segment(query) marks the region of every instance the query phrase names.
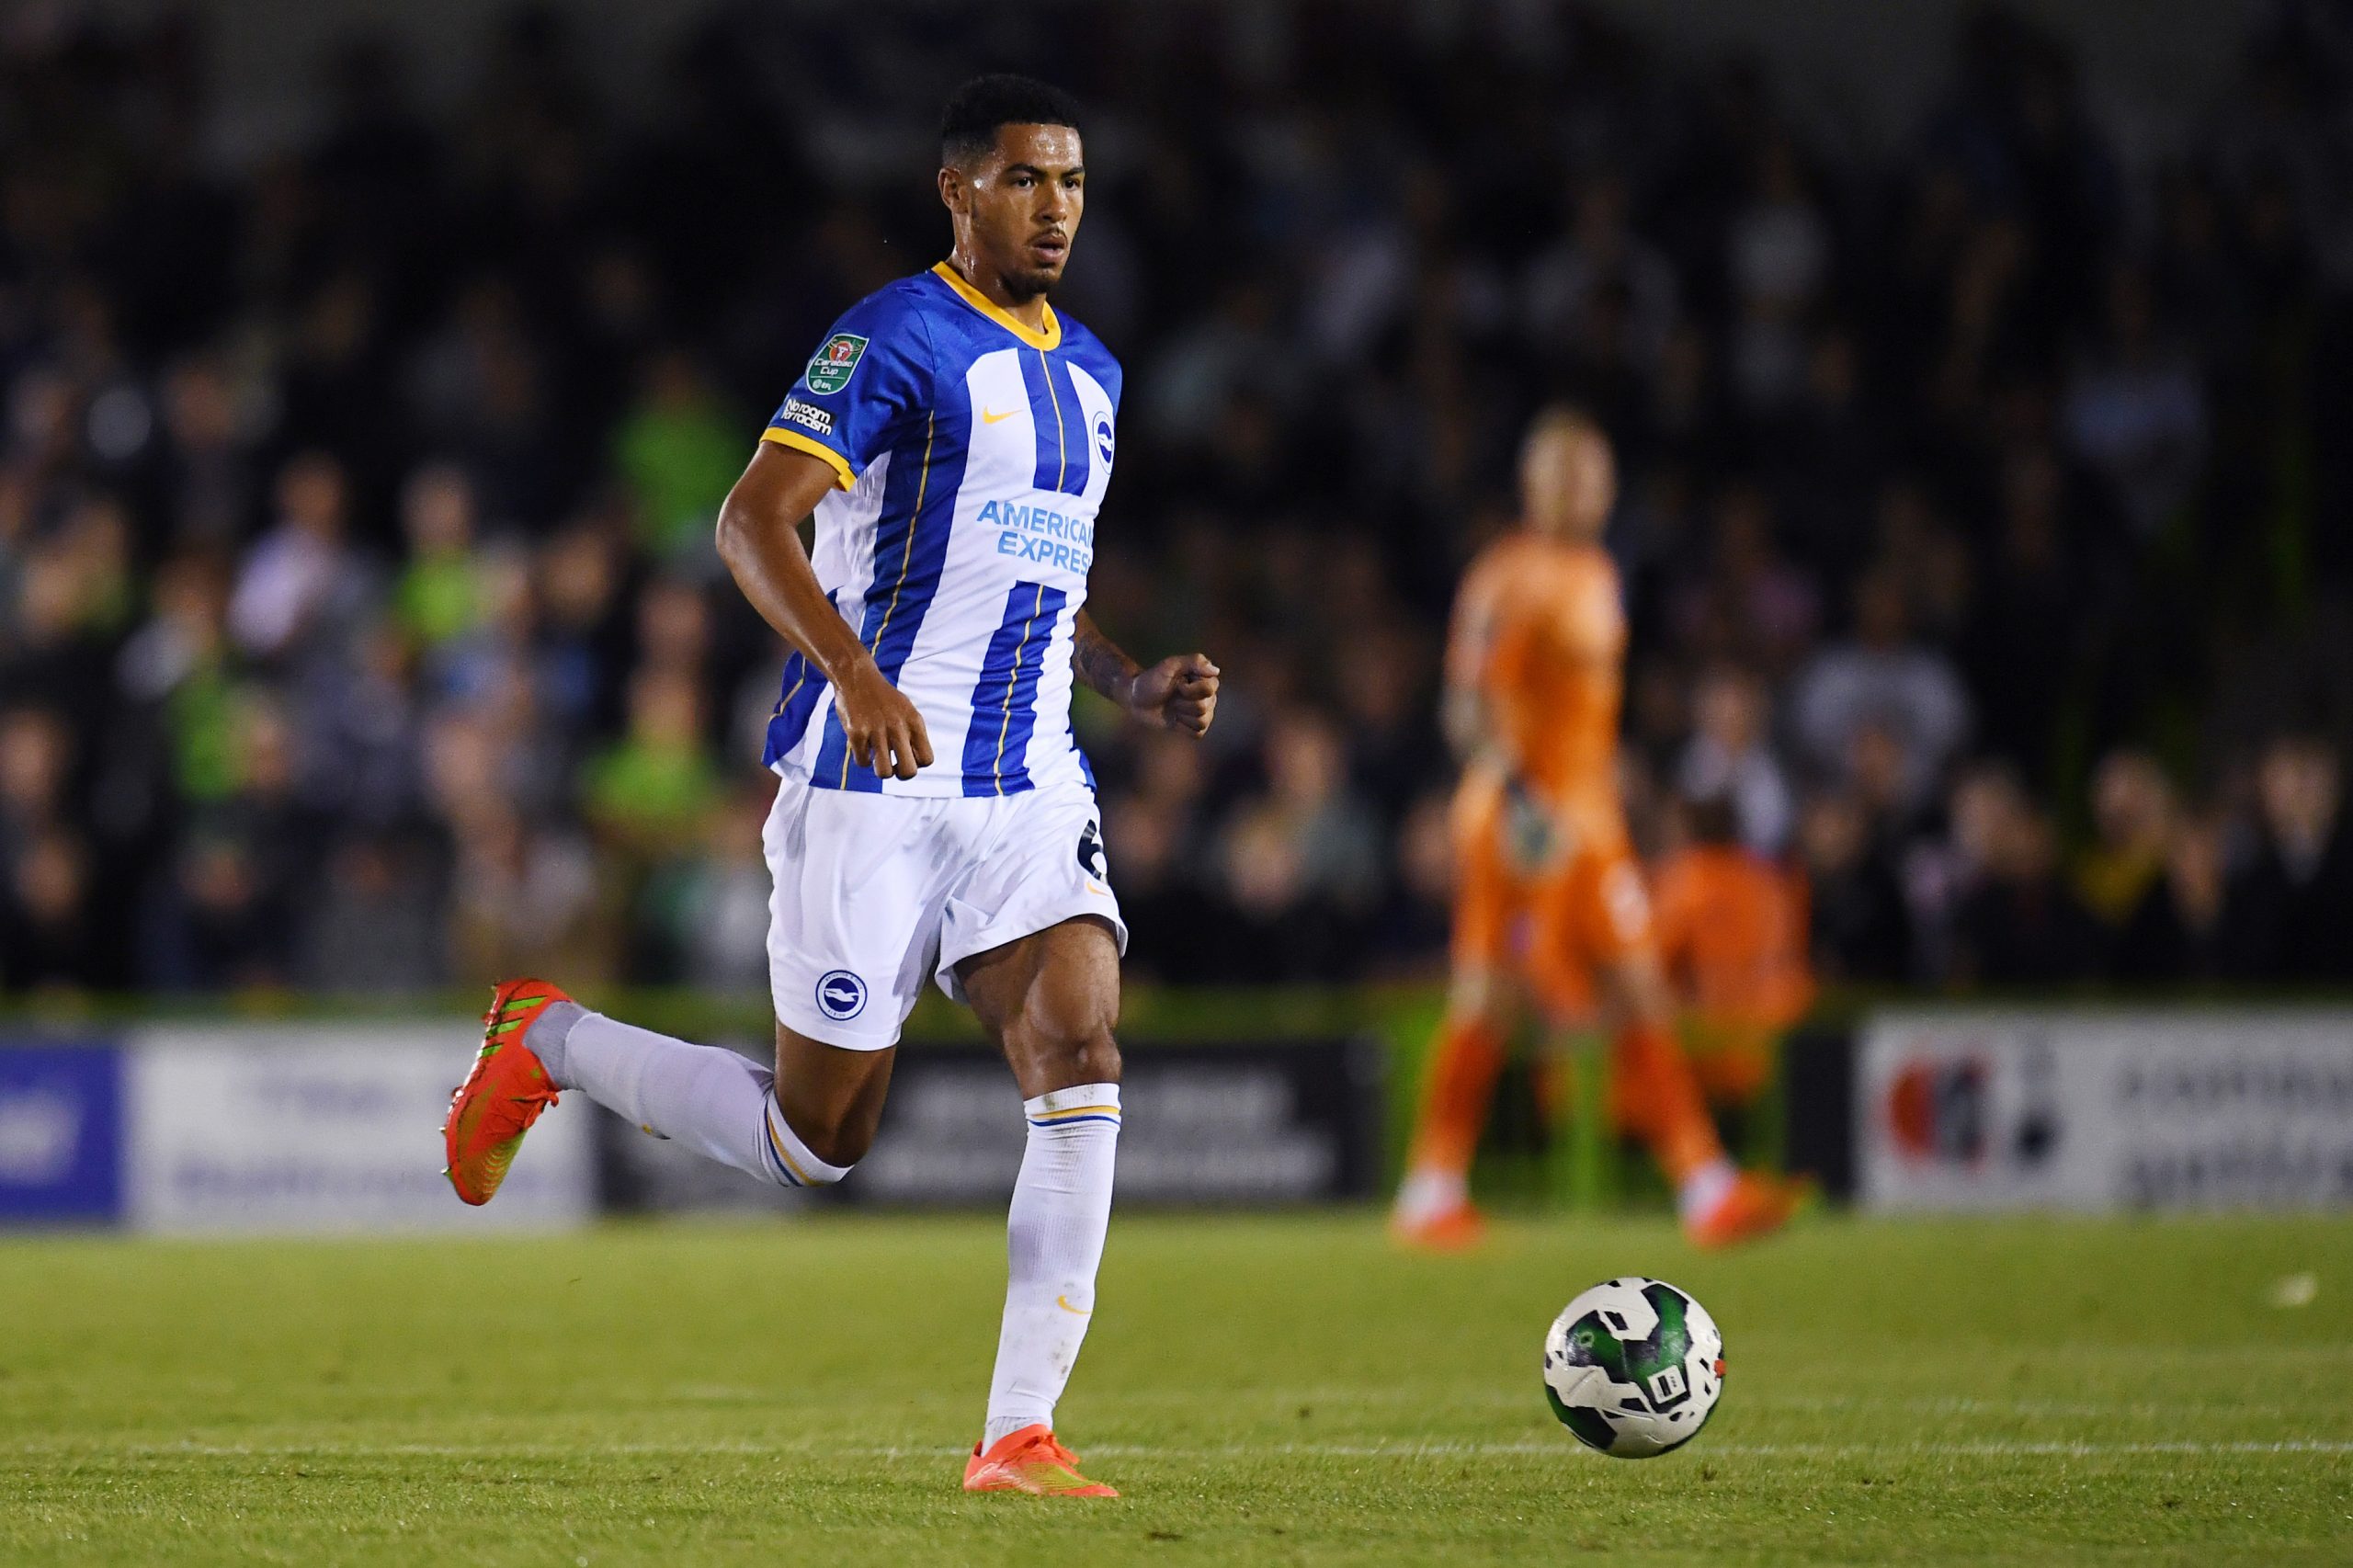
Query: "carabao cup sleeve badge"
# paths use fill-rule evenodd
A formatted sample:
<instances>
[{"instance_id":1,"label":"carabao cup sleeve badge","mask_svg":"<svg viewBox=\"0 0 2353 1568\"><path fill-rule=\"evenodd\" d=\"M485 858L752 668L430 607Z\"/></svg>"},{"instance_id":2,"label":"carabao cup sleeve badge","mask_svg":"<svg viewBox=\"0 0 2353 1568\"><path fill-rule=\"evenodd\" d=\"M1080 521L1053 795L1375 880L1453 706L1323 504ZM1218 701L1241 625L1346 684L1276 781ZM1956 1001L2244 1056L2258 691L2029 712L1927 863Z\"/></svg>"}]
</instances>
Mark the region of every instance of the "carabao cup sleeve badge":
<instances>
[{"instance_id":1,"label":"carabao cup sleeve badge","mask_svg":"<svg viewBox=\"0 0 2353 1568\"><path fill-rule=\"evenodd\" d=\"M819 394L831 394L839 392L847 384L868 345L869 339L864 336L846 333L834 335L817 351L809 362L804 379L811 392Z\"/></svg>"}]
</instances>

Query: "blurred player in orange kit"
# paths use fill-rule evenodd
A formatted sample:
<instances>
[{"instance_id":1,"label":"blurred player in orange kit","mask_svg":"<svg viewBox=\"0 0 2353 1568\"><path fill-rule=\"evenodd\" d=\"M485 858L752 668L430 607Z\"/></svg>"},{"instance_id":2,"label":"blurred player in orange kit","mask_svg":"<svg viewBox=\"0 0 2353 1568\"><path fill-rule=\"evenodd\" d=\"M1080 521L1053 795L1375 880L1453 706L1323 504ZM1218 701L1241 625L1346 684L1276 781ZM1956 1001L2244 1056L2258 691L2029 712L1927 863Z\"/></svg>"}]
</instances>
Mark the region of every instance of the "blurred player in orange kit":
<instances>
[{"instance_id":1,"label":"blurred player in orange kit","mask_svg":"<svg viewBox=\"0 0 2353 1568\"><path fill-rule=\"evenodd\" d=\"M1657 868L1654 883L1654 924L1659 951L1669 983L1683 1008L1685 1042L1706 1097L1714 1104L1753 1104L1772 1074L1779 1038L1812 1004L1813 989L1806 954L1806 908L1802 886L1785 870L1739 843L1734 809L1726 797L1683 801L1677 812L1684 842Z\"/></svg>"},{"instance_id":2,"label":"blurred player in orange kit","mask_svg":"<svg viewBox=\"0 0 2353 1568\"><path fill-rule=\"evenodd\" d=\"M1615 1099L1674 1185L1686 1232L1700 1244L1724 1244L1778 1228L1793 1207L1789 1188L1731 1165L1672 1029L1676 1008L1660 960L1646 890L1627 834L1615 773L1626 630L1616 571L1598 541L1617 495L1614 460L1605 436L1583 415L1555 408L1538 417L1521 453L1522 526L1473 561L1458 595L1449 655L1445 723L1466 768L1455 806L1459 867L1449 1012L1435 1044L1406 1174L1393 1210L1392 1232L1409 1244L1454 1248L1476 1242L1483 1225L1468 1197L1467 1176L1507 1042L1529 1001L1554 1025L1580 1014L1588 979L1612 1038Z\"/></svg>"}]
</instances>

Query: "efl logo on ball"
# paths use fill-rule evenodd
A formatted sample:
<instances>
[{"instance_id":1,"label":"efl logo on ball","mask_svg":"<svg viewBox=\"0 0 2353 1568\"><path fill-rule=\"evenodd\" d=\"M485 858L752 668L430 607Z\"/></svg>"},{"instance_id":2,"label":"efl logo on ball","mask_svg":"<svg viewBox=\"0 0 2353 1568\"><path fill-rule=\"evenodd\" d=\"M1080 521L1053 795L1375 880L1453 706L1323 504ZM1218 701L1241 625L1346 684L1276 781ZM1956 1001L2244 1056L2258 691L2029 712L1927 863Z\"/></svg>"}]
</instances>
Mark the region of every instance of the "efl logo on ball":
<instances>
[{"instance_id":1,"label":"efl logo on ball","mask_svg":"<svg viewBox=\"0 0 2353 1568\"><path fill-rule=\"evenodd\" d=\"M815 995L817 1006L825 1016L836 1021L845 1021L858 1016L866 1003L868 992L865 983L851 971L837 970L825 973L817 983Z\"/></svg>"}]
</instances>

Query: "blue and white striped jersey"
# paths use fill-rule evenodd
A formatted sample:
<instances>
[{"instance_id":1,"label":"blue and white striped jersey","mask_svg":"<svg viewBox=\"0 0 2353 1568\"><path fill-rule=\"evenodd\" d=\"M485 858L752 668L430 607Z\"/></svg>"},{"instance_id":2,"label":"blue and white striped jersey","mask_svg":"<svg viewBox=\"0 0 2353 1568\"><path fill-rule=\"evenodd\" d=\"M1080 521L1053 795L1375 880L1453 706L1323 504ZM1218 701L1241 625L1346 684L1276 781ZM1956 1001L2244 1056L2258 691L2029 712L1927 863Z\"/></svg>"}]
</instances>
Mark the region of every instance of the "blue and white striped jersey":
<instances>
[{"instance_id":1,"label":"blue and white striped jersey","mask_svg":"<svg viewBox=\"0 0 2353 1568\"><path fill-rule=\"evenodd\" d=\"M819 458L836 469L840 487L817 507L813 561L821 584L890 679L919 707L936 757L913 781L881 777L850 758L827 683L797 653L788 661L763 759L781 774L824 788L926 796L1000 795L1087 777L1070 726L1073 630L1086 593L1098 506L1111 472L1121 369L1091 332L1049 310L1042 333L1001 311L945 264L878 290L841 317L762 436Z\"/></svg>"}]
</instances>

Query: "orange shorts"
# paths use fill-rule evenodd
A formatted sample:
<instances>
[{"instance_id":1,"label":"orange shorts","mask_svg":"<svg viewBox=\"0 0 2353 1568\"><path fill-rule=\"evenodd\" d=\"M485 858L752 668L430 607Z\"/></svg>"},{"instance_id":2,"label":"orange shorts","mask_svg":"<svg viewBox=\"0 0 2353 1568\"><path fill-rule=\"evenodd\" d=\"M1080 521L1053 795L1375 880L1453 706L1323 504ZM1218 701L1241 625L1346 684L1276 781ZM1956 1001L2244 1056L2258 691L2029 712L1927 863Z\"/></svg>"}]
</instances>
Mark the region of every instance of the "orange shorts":
<instances>
[{"instance_id":1,"label":"orange shorts","mask_svg":"<svg viewBox=\"0 0 2353 1568\"><path fill-rule=\"evenodd\" d=\"M1574 1014L1589 1010L1594 999L1592 971L1654 947L1650 903L1640 866L1620 824L1597 824L1612 830L1586 834L1564 852L1531 864L1511 821L1512 809L1500 785L1483 779L1467 780L1456 800L1455 832L1458 868L1452 952L1458 969L1473 965L1523 979L1551 1011Z\"/></svg>"}]
</instances>

